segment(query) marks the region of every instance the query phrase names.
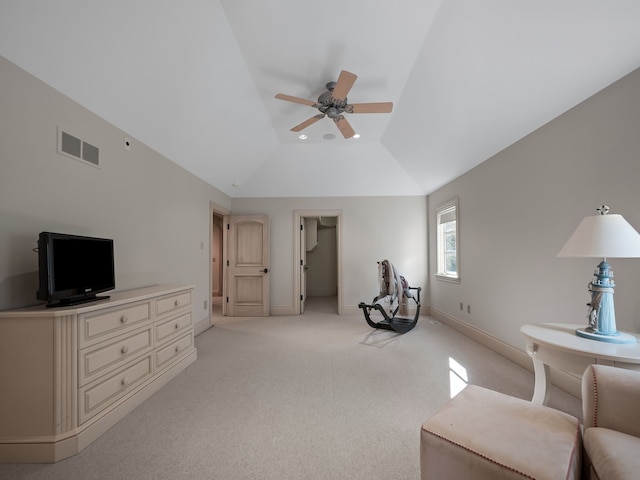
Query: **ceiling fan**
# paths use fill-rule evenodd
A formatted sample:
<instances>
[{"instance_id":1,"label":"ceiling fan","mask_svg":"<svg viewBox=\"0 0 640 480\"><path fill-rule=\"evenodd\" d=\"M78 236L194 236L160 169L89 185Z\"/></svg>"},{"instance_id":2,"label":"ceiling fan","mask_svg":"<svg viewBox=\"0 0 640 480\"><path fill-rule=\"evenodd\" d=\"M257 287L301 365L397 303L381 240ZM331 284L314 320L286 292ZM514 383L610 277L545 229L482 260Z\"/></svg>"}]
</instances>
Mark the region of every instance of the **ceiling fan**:
<instances>
[{"instance_id":1,"label":"ceiling fan","mask_svg":"<svg viewBox=\"0 0 640 480\"><path fill-rule=\"evenodd\" d=\"M275 98L301 104L310 106L316 108L321 112L296 126L290 129L294 132L298 132L318 121L326 116L333 119L345 139L353 137L355 132L342 113L391 113L393 106L392 102L348 104L346 95L350 90L357 78L353 73L343 70L339 76L337 82L330 82L326 84L327 91L323 93L319 96L317 101L308 100L280 93L274 96Z\"/></svg>"}]
</instances>

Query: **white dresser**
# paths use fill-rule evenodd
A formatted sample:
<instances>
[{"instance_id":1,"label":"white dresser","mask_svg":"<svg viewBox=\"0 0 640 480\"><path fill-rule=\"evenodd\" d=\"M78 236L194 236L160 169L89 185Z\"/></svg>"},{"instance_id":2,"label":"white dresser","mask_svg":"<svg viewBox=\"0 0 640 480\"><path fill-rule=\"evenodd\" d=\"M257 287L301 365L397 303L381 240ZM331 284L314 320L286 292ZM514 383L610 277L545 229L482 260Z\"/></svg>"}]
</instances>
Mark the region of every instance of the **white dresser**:
<instances>
[{"instance_id":1,"label":"white dresser","mask_svg":"<svg viewBox=\"0 0 640 480\"><path fill-rule=\"evenodd\" d=\"M55 462L77 453L98 437L196 360L192 315L192 286L163 285L112 293L110 299L71 307L55 308L37 306L0 313L0 463Z\"/></svg>"}]
</instances>

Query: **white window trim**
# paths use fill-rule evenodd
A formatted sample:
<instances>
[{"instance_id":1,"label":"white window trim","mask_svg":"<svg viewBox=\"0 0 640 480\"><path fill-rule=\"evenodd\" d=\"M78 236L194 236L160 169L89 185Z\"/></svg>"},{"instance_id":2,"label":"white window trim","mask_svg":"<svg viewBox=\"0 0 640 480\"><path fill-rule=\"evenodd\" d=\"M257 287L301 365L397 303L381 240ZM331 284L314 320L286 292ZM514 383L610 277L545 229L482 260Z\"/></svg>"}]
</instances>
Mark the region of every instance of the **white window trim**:
<instances>
[{"instance_id":1,"label":"white window trim","mask_svg":"<svg viewBox=\"0 0 640 480\"><path fill-rule=\"evenodd\" d=\"M460 267L460 216L459 201L458 197L456 197L444 203L443 203L436 208L435 215L436 245L436 268L435 279L446 282L459 284L461 282ZM456 261L457 273L455 276L444 273L438 271L441 264L440 253L440 235L438 231L439 227L439 217L441 212L451 209L451 207L455 207L456 217Z\"/></svg>"}]
</instances>

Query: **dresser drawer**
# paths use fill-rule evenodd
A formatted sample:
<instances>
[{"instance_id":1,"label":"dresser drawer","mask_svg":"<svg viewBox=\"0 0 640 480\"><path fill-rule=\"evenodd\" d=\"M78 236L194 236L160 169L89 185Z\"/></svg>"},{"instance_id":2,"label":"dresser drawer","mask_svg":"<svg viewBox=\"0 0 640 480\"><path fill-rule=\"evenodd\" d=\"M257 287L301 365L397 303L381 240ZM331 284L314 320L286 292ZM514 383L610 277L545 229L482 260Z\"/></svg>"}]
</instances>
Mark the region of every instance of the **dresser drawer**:
<instances>
[{"instance_id":1,"label":"dresser drawer","mask_svg":"<svg viewBox=\"0 0 640 480\"><path fill-rule=\"evenodd\" d=\"M169 365L174 360L180 357L185 353L193 349L193 332L189 332L188 334L170 343L166 346L155 350L155 361L156 371Z\"/></svg>"},{"instance_id":2,"label":"dresser drawer","mask_svg":"<svg viewBox=\"0 0 640 480\"><path fill-rule=\"evenodd\" d=\"M84 387L79 390L79 424L83 423L114 403L117 400L143 382L152 375L151 354L134 361L124 368L112 374L105 379Z\"/></svg>"},{"instance_id":3,"label":"dresser drawer","mask_svg":"<svg viewBox=\"0 0 640 480\"><path fill-rule=\"evenodd\" d=\"M79 342L81 348L123 333L128 330L137 328L151 322L151 307L150 302L145 302L137 304L105 310L91 314L80 315L79 324Z\"/></svg>"},{"instance_id":4,"label":"dresser drawer","mask_svg":"<svg viewBox=\"0 0 640 480\"><path fill-rule=\"evenodd\" d=\"M191 291L187 291L167 296L156 300L156 316L161 317L159 316L165 315L191 305Z\"/></svg>"},{"instance_id":5,"label":"dresser drawer","mask_svg":"<svg viewBox=\"0 0 640 480\"><path fill-rule=\"evenodd\" d=\"M150 325L147 328L116 337L111 341L98 344L79 351L78 367L79 385L81 386L104 374L119 367L124 363L133 358L151 350L153 346L152 337L152 329Z\"/></svg>"},{"instance_id":6,"label":"dresser drawer","mask_svg":"<svg viewBox=\"0 0 640 480\"><path fill-rule=\"evenodd\" d=\"M160 323L155 326L155 336L156 346L182 333L184 329L190 327L192 323L191 318L191 312L182 315Z\"/></svg>"}]
</instances>

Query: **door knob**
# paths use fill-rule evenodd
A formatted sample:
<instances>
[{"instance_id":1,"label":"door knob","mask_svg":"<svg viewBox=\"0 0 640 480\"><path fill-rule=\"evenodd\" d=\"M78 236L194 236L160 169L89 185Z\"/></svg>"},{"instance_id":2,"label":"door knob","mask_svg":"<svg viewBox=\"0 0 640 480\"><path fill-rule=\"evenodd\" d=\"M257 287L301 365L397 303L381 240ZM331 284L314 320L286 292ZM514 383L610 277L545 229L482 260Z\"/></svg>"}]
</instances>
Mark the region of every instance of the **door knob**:
<instances>
[{"instance_id":1,"label":"door knob","mask_svg":"<svg viewBox=\"0 0 640 480\"><path fill-rule=\"evenodd\" d=\"M265 269L261 270L261 272L266 273L268 273L269 269L267 268L263 268Z\"/></svg>"}]
</instances>

